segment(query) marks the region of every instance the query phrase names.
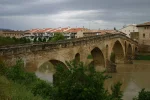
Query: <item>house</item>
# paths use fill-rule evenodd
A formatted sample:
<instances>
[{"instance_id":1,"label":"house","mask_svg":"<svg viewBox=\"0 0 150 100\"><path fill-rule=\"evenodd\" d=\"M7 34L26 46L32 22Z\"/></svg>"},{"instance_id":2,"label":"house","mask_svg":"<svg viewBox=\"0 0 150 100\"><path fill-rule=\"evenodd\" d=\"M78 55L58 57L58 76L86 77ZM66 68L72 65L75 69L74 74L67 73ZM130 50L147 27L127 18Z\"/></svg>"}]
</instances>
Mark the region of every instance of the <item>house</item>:
<instances>
[{"instance_id":1,"label":"house","mask_svg":"<svg viewBox=\"0 0 150 100\"><path fill-rule=\"evenodd\" d=\"M126 34L127 37L128 35L129 39L131 37L131 33L138 32L138 29L135 24L131 24L133 25L129 25L124 27L119 30L120 31Z\"/></svg>"},{"instance_id":2,"label":"house","mask_svg":"<svg viewBox=\"0 0 150 100\"><path fill-rule=\"evenodd\" d=\"M24 32L25 31L20 31L16 30L18 31L14 30L0 30L0 36L5 37L12 37L10 38L14 37L17 38L21 38Z\"/></svg>"},{"instance_id":3,"label":"house","mask_svg":"<svg viewBox=\"0 0 150 100\"><path fill-rule=\"evenodd\" d=\"M139 34L139 41L138 39L139 44L148 45L150 45L150 22L145 22L147 23L138 24L136 27L138 28Z\"/></svg>"}]
</instances>

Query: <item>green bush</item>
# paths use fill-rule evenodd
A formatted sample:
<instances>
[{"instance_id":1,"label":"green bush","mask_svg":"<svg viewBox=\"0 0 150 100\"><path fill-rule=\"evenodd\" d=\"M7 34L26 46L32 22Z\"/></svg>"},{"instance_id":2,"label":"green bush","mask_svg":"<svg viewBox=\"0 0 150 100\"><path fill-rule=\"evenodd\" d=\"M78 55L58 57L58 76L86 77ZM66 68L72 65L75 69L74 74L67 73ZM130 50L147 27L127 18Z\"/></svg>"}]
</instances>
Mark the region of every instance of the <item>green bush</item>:
<instances>
[{"instance_id":1,"label":"green bush","mask_svg":"<svg viewBox=\"0 0 150 100\"><path fill-rule=\"evenodd\" d=\"M51 40L53 42L55 42L59 40L64 40L65 38L63 35L63 33L54 33L54 35Z\"/></svg>"},{"instance_id":2,"label":"green bush","mask_svg":"<svg viewBox=\"0 0 150 100\"><path fill-rule=\"evenodd\" d=\"M69 70L64 70L63 66L57 66L56 68L56 72L55 77L57 80L56 84L55 84L54 88L56 88L56 94L54 98L56 99L54 100L121 100L121 93L119 93L117 92L121 92L118 90L120 86L120 84L116 86L113 90L114 93L113 94L107 93L109 92L105 89L104 88L104 81L110 77L106 75L104 75L104 72L96 72L95 68L93 66L87 67L89 66L86 66L82 63L77 64L73 62L67 62L68 67L69 65ZM116 92L117 94L115 95Z\"/></svg>"},{"instance_id":3,"label":"green bush","mask_svg":"<svg viewBox=\"0 0 150 100\"><path fill-rule=\"evenodd\" d=\"M96 72L95 67L93 66L85 66L82 62L76 63L75 62L75 61L66 62L67 66L68 66L69 70L65 67L63 65L59 65L59 63L56 67L56 72L54 76L54 85L52 85L49 83L39 79L35 76L35 74L27 72L24 69L24 65L20 59L16 64L17 65L8 68L3 72L7 72L5 74L8 79L11 80L17 84L19 84L30 92L33 93L34 96L40 96L45 100L70 100L121 100L122 96L122 91L121 93L120 88L121 84L116 84L112 89L112 94L109 93L104 87L104 81L110 77L106 75L104 75L104 72ZM18 99L22 100L21 97L22 94L21 93L19 98L18 96ZM27 100L29 100L28 97Z\"/></svg>"},{"instance_id":4,"label":"green bush","mask_svg":"<svg viewBox=\"0 0 150 100\"><path fill-rule=\"evenodd\" d=\"M150 55L137 55L136 58L136 60L150 60Z\"/></svg>"},{"instance_id":5,"label":"green bush","mask_svg":"<svg viewBox=\"0 0 150 100\"><path fill-rule=\"evenodd\" d=\"M139 93L138 97L136 97L132 100L150 100L150 91L145 91L145 89L142 89Z\"/></svg>"},{"instance_id":6,"label":"green bush","mask_svg":"<svg viewBox=\"0 0 150 100\"><path fill-rule=\"evenodd\" d=\"M26 88L27 87L21 84L15 83L10 80L6 80L8 79L4 76L0 76L0 100L43 100L40 96L36 95L38 96L34 96L31 91Z\"/></svg>"},{"instance_id":7,"label":"green bush","mask_svg":"<svg viewBox=\"0 0 150 100\"><path fill-rule=\"evenodd\" d=\"M19 44L26 43L30 43L30 40L25 38L19 38L21 39L13 37L12 38L8 37L1 37L0 35L0 45L8 45Z\"/></svg>"},{"instance_id":8,"label":"green bush","mask_svg":"<svg viewBox=\"0 0 150 100\"><path fill-rule=\"evenodd\" d=\"M36 96L40 95L42 97L45 99L49 98L47 99L49 99L53 96L49 95L54 92L52 92L52 88L51 84L39 79L39 77L38 79L34 73L32 73L26 72L24 68L24 64L23 64L22 60L19 60L15 63L17 64L13 66L6 69L6 71L4 71L7 78L18 84L18 83L22 85L27 89Z\"/></svg>"},{"instance_id":9,"label":"green bush","mask_svg":"<svg viewBox=\"0 0 150 100\"><path fill-rule=\"evenodd\" d=\"M44 100L45 99L51 99L53 95L53 90L51 84L46 82L47 81L43 81L39 80L39 81L35 83L31 91L32 91L32 92L35 96L38 95L42 96Z\"/></svg>"},{"instance_id":10,"label":"green bush","mask_svg":"<svg viewBox=\"0 0 150 100\"><path fill-rule=\"evenodd\" d=\"M120 92L121 86L122 85L119 81L118 83L111 87L112 93L111 98L112 96L112 99L118 100L122 100L123 94L121 90Z\"/></svg>"},{"instance_id":11,"label":"green bush","mask_svg":"<svg viewBox=\"0 0 150 100\"><path fill-rule=\"evenodd\" d=\"M7 78L13 80L15 82L22 84L27 84L28 85L35 81L37 80L35 79L37 79L35 74L27 72L25 72L24 67L24 65L22 61L20 60L18 61L17 61L16 65L8 68L6 74Z\"/></svg>"}]
</instances>

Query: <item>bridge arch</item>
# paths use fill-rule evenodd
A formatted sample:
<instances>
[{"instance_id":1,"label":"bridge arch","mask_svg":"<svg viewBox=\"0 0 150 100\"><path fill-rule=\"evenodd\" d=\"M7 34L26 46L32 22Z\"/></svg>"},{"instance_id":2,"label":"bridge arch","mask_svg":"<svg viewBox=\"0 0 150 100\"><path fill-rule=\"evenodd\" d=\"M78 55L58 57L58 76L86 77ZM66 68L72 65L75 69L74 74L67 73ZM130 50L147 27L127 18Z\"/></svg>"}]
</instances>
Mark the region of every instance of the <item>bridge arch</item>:
<instances>
[{"instance_id":1,"label":"bridge arch","mask_svg":"<svg viewBox=\"0 0 150 100\"><path fill-rule=\"evenodd\" d=\"M133 54L133 52L131 44L128 44L127 53L128 56Z\"/></svg>"},{"instance_id":2,"label":"bridge arch","mask_svg":"<svg viewBox=\"0 0 150 100\"><path fill-rule=\"evenodd\" d=\"M135 47L135 53L139 52L138 51L138 47Z\"/></svg>"},{"instance_id":3,"label":"bridge arch","mask_svg":"<svg viewBox=\"0 0 150 100\"><path fill-rule=\"evenodd\" d=\"M97 71L102 71L104 69L105 65L105 61L104 56L101 50L97 47L95 47L91 52L91 54L93 58L93 62L92 63L95 67Z\"/></svg>"},{"instance_id":4,"label":"bridge arch","mask_svg":"<svg viewBox=\"0 0 150 100\"><path fill-rule=\"evenodd\" d=\"M124 42L125 48L125 54L127 51L127 42L126 41Z\"/></svg>"},{"instance_id":5,"label":"bridge arch","mask_svg":"<svg viewBox=\"0 0 150 100\"><path fill-rule=\"evenodd\" d=\"M60 65L64 67L64 69L68 69L66 65L61 61L53 59L48 61L44 62L41 66L40 65L37 71L35 72L38 77L44 79L44 80L48 80L49 82L54 83L56 79L55 80L56 66L59 65Z\"/></svg>"},{"instance_id":6,"label":"bridge arch","mask_svg":"<svg viewBox=\"0 0 150 100\"><path fill-rule=\"evenodd\" d=\"M106 59L110 59L108 57L109 49L108 45L106 45Z\"/></svg>"},{"instance_id":7,"label":"bridge arch","mask_svg":"<svg viewBox=\"0 0 150 100\"><path fill-rule=\"evenodd\" d=\"M115 42L113 46L112 50L113 54L114 52L116 57L115 58L116 63L124 63L125 52L124 47L120 41L118 40L116 41Z\"/></svg>"},{"instance_id":8,"label":"bridge arch","mask_svg":"<svg viewBox=\"0 0 150 100\"><path fill-rule=\"evenodd\" d=\"M79 63L80 61L80 54L78 53L76 54L74 59L76 63Z\"/></svg>"}]
</instances>

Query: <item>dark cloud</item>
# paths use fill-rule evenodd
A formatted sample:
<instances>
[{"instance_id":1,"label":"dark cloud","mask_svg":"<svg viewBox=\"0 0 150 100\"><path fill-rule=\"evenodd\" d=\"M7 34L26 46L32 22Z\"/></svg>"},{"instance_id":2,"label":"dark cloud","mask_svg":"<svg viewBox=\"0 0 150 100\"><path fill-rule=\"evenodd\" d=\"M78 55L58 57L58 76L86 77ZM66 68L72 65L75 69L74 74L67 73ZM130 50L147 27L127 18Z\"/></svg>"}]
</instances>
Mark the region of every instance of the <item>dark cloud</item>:
<instances>
[{"instance_id":1,"label":"dark cloud","mask_svg":"<svg viewBox=\"0 0 150 100\"><path fill-rule=\"evenodd\" d=\"M125 24L137 23L141 23L146 21L150 21L150 13L149 8L150 10L149 4L150 6L150 0L52 0L4 0L0 0L0 27L7 27L7 23L8 25L8 29L9 27L13 28L17 28L25 29L31 27L44 27L51 26L56 25L54 26L67 24L72 26L74 21L74 27L77 23L78 24L84 25L86 22L86 24L90 21L92 21L96 23L99 23L99 21L103 21L99 24L108 24L103 26L110 28L110 26L114 27L115 25L117 26ZM63 12L70 12L69 14L64 15L65 13ZM52 20L51 20L51 16L56 16L54 17L56 18L52 17L54 19ZM78 20L82 20L81 23L77 22ZM78 13L78 11L83 11L83 13ZM52 21L54 25L52 25L50 21ZM26 24L30 24L27 28ZM42 23L42 19L43 21L45 23ZM71 12L74 12L74 14L72 13ZM71 14L73 15L68 15ZM1 24L4 23L6 24ZM21 22L21 27L20 25ZM35 23L37 24L32 24ZM16 26L13 25L15 24Z\"/></svg>"}]
</instances>

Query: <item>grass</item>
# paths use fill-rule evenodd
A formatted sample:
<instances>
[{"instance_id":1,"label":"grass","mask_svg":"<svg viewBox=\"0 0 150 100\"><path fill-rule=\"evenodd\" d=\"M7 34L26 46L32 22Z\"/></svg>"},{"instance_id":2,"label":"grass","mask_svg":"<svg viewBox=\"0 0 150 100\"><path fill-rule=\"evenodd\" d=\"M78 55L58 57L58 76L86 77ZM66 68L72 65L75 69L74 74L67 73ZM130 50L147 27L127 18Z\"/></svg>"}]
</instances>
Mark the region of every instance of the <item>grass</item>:
<instances>
[{"instance_id":1,"label":"grass","mask_svg":"<svg viewBox=\"0 0 150 100\"><path fill-rule=\"evenodd\" d=\"M23 85L16 83L13 82L9 80L4 76L0 76L0 100L44 100L39 96L35 96L30 92L32 91L27 90L27 88Z\"/></svg>"},{"instance_id":2,"label":"grass","mask_svg":"<svg viewBox=\"0 0 150 100\"><path fill-rule=\"evenodd\" d=\"M150 60L150 55L137 55L136 60Z\"/></svg>"}]
</instances>

